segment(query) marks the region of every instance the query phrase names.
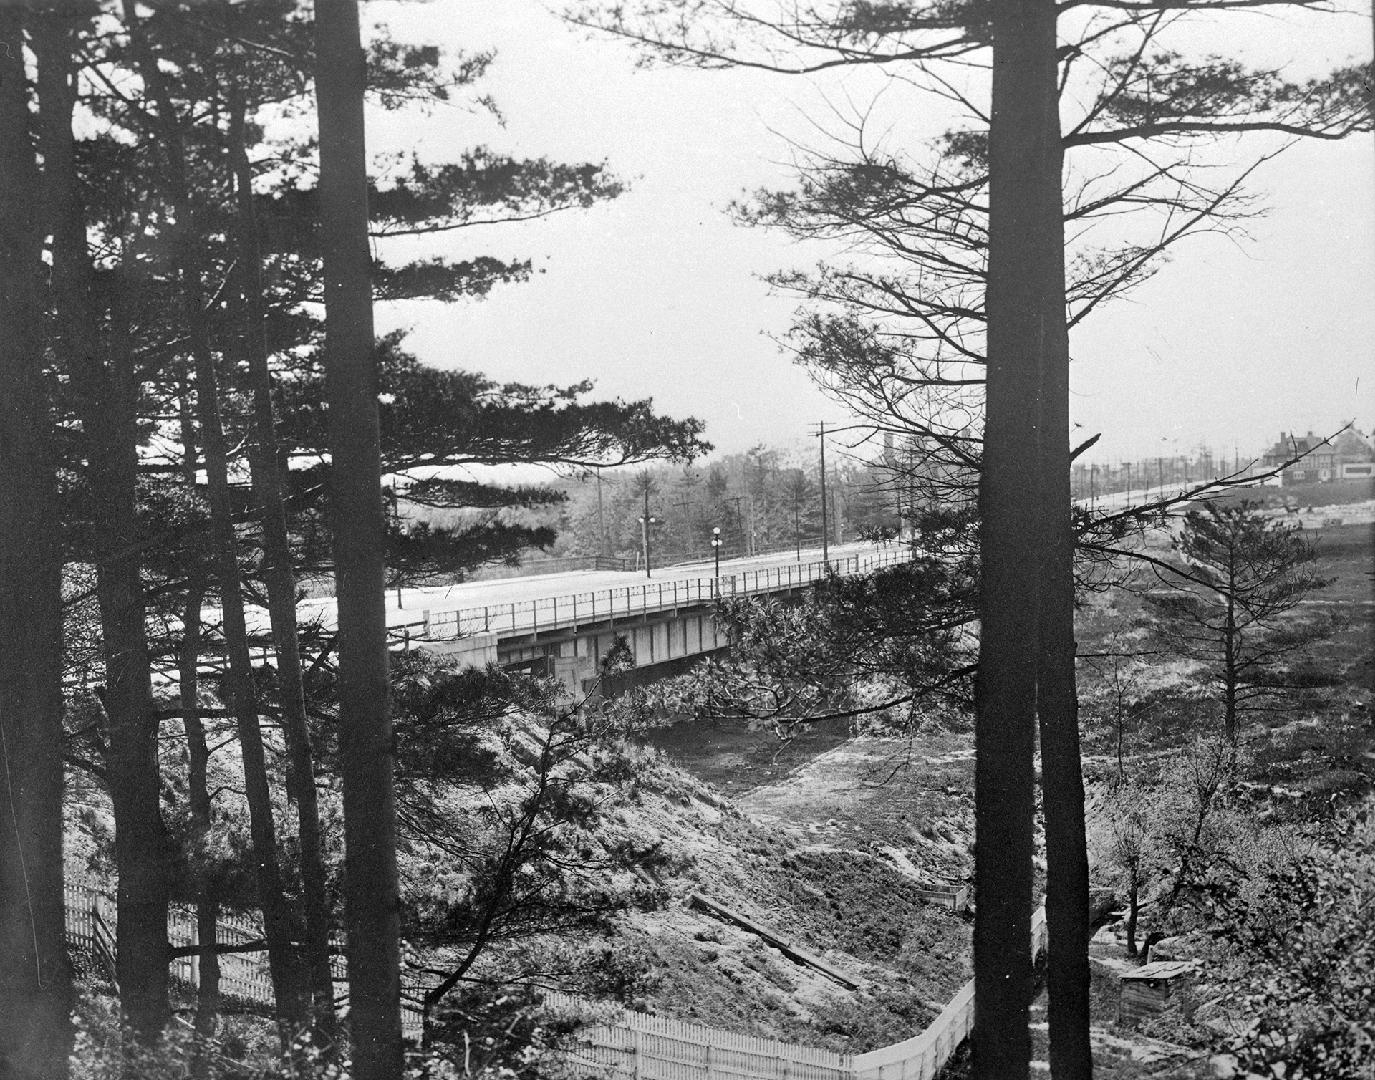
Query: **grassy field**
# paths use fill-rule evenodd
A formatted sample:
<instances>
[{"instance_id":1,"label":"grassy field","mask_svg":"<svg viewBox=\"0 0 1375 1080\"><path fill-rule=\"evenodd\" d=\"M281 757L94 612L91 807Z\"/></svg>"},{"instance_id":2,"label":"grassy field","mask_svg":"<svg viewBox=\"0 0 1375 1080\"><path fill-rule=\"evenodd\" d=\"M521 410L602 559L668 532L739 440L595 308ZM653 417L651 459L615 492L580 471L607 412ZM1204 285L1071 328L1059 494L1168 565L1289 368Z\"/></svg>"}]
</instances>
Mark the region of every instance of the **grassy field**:
<instances>
[{"instance_id":1,"label":"grassy field","mask_svg":"<svg viewBox=\"0 0 1375 1080\"><path fill-rule=\"evenodd\" d=\"M896 746L878 739L836 744L835 737L792 743L786 761L765 751L773 735L702 725L697 743L682 729L668 733L667 742L691 752L665 756L662 769L668 805L648 796L631 811L638 828L655 830L674 854L675 869L662 879L670 898L663 909L633 917L622 930L620 948L643 957L643 984L631 1004L666 1016L841 1050L863 1050L901 1040L922 1029L968 976L969 921L921 898L918 883L885 855L888 844L907 850L924 878L961 880L968 871L968 849L940 790L928 791L917 775L885 785L876 782ZM696 891L812 951L862 983L860 990L848 989L741 928L695 909L688 899ZM929 840L889 816L889 830L868 829L877 799L900 794L927 807ZM679 767L696 762L704 774L719 777L741 768L741 759L760 762L729 802L720 798L720 788ZM960 785L967 804L968 758L940 773L945 783ZM828 777L836 790L821 798L816 777Z\"/></svg>"},{"instance_id":2,"label":"grassy field","mask_svg":"<svg viewBox=\"0 0 1375 1080\"><path fill-rule=\"evenodd\" d=\"M1308 647L1287 657L1270 676L1276 691L1242 715L1242 739L1257 752L1258 766L1271 772L1258 779L1298 782L1321 790L1359 779L1354 763L1370 746L1370 705L1375 686L1375 525L1369 521L1304 529L1318 551L1317 572L1331 582L1308 595L1288 618L1291 626L1306 622L1323 632ZM1126 753L1152 752L1178 744L1194 734L1220 728L1220 704L1197 683L1197 666L1162 652L1151 634L1156 616L1132 590L1115 590L1086 597L1078 621L1081 703L1087 753L1094 756L1114 756L1119 720L1124 728ZM1151 556L1168 557L1169 537L1159 532L1146 540Z\"/></svg>"},{"instance_id":3,"label":"grassy field","mask_svg":"<svg viewBox=\"0 0 1375 1080\"><path fill-rule=\"evenodd\" d=\"M1217 501L1228 503L1250 500L1272 506L1286 506L1302 508L1320 508L1357 503L1375 498L1375 479L1366 478L1297 485L1246 488L1220 496Z\"/></svg>"},{"instance_id":4,"label":"grassy field","mask_svg":"<svg viewBox=\"0 0 1375 1080\"><path fill-rule=\"evenodd\" d=\"M644 738L706 790L728 797L727 808L694 855L690 884L788 931L797 942L870 979L870 988L858 995L803 970L748 935L677 907L641 926L662 982L642 1003L664 1014L841 1049L864 1050L916 1033L968 974L969 923L916 898L913 882L896 872L887 852L897 850L928 881L967 882L972 871L972 738L967 732L925 731L906 739L855 738L841 720L816 726L783 743L771 731L698 720L650 731ZM1315 528L1322 574L1333 581L1309 597L1293 618L1327 620L1328 632L1307 655L1291 663L1304 685L1283 690L1265 710L1248 715L1242 737L1253 753L1254 779L1319 796L1366 791L1371 770L1369 708L1375 681L1372 614L1375 524L1342 523ZM1147 648L1150 613L1131 594L1115 590L1086 598L1078 626L1081 653L1144 652L1131 662L1123 740L1126 758L1168 754L1195 733L1218 727L1218 708L1197 686L1190 665ZM1206 1052L1116 1029L1116 985L1100 976L1095 982L1095 1049L1099 1075L1116 1079L1208 1076ZM1091 785L1115 769L1114 675L1102 662L1084 662L1081 671L1087 771ZM1148 539L1154 555L1169 553L1169 535ZM1046 1033L1038 1021L1032 1036L1043 1054Z\"/></svg>"}]
</instances>

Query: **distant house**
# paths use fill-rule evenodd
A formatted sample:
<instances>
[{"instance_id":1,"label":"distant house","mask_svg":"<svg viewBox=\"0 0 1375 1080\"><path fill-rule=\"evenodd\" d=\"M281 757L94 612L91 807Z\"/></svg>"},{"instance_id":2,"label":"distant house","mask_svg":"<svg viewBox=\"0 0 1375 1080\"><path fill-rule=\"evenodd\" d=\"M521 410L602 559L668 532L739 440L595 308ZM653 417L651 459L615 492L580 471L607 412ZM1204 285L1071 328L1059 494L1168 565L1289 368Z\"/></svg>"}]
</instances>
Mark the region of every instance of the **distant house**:
<instances>
[{"instance_id":1,"label":"distant house","mask_svg":"<svg viewBox=\"0 0 1375 1080\"><path fill-rule=\"evenodd\" d=\"M1268 469L1274 469L1300 454L1306 456L1282 470L1282 482L1286 485L1319 483L1333 480L1375 477L1375 449L1370 439L1353 428L1348 428L1332 439L1327 439L1310 432L1303 436L1291 433L1282 433L1278 441L1263 455L1263 464Z\"/></svg>"}]
</instances>

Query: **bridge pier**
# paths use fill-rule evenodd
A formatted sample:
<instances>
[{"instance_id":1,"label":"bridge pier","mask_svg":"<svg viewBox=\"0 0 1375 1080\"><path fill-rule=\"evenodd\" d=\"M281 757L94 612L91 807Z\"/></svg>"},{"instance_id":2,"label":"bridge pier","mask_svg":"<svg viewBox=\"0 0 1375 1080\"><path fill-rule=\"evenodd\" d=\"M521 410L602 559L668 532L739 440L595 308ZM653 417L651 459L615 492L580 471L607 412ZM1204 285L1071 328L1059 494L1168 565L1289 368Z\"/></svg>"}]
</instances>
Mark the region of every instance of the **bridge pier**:
<instances>
[{"instance_id":1,"label":"bridge pier","mask_svg":"<svg viewBox=\"0 0 1375 1080\"><path fill-rule=\"evenodd\" d=\"M420 620L393 621L391 632L398 647L424 649L468 666L495 664L509 669L533 671L559 679L571 699L592 692L606 656L621 639L630 653L632 671L654 672L636 679L628 675L609 681L605 691L613 694L632 683L683 669L693 660L727 648L730 641L716 626L714 612L718 598L765 595L789 599L826 576L869 573L911 558L909 549L858 552L827 561L759 566L716 577L682 577L559 596L543 596L472 608L422 608Z\"/></svg>"},{"instance_id":2,"label":"bridge pier","mask_svg":"<svg viewBox=\"0 0 1375 1080\"><path fill-rule=\"evenodd\" d=\"M718 630L710 607L690 609L683 608L555 630L502 639L493 646L495 657L483 649L445 651L445 655L453 655L465 663L495 662L504 667L541 671L559 680L571 698L592 692L604 659L621 639L630 652L634 669L658 669L675 662L690 661L729 647L727 636ZM449 644L460 645L465 639L460 640ZM626 680L614 680L619 686Z\"/></svg>"}]
</instances>

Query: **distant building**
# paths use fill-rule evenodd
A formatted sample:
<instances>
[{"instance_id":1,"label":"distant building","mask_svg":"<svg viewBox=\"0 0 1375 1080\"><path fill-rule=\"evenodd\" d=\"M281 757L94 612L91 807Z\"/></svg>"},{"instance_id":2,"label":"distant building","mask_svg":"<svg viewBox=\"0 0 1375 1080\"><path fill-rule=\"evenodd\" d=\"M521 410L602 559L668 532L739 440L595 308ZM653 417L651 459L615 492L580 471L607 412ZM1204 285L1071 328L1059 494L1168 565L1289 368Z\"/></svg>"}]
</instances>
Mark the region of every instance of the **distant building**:
<instances>
[{"instance_id":1,"label":"distant building","mask_svg":"<svg viewBox=\"0 0 1375 1080\"><path fill-rule=\"evenodd\" d=\"M1353 428L1348 428L1332 439L1326 439L1311 432L1304 436L1282 433L1278 441L1263 455L1263 464L1268 469L1274 469L1300 454L1305 454L1302 459L1282 470L1282 482L1286 485L1318 483L1336 480L1375 477L1375 448L1369 438Z\"/></svg>"}]
</instances>

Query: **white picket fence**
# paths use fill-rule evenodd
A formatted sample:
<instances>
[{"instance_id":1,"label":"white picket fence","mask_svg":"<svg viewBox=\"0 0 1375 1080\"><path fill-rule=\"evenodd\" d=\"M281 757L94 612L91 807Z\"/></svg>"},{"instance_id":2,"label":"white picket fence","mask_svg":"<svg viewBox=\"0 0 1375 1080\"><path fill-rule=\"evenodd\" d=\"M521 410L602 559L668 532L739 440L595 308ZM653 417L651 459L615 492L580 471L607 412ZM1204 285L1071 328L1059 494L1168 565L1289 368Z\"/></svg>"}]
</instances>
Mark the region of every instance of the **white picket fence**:
<instances>
[{"instance_id":1,"label":"white picket fence","mask_svg":"<svg viewBox=\"0 0 1375 1080\"><path fill-rule=\"evenodd\" d=\"M639 1080L698 1080L707 1076L715 1080L849 1080L853 1075L850 1055L628 1011L620 1015L615 1023L590 1026L578 1032L578 1047L567 1055L566 1062L570 1077L609 1077ZM550 992L543 997L546 1008L576 1011L589 1003L570 995Z\"/></svg>"},{"instance_id":2,"label":"white picket fence","mask_svg":"<svg viewBox=\"0 0 1375 1080\"><path fill-rule=\"evenodd\" d=\"M113 979L115 972L117 904L114 897L89 881L69 880L65 884L65 923L69 945L89 952ZM220 969L219 992L224 998L270 1010L276 998L265 959L265 948L251 951L222 953L218 956ZM254 915L221 913L217 919L216 940L221 945L242 945L263 940L262 921ZM196 910L186 905L173 905L168 911L168 943L173 949L198 945ZM199 958L194 954L174 957L171 962L173 978L190 987L200 986ZM422 1023L420 1010L404 999L402 1005L403 1032L408 1038L420 1038ZM333 943L331 965L336 983L346 982L341 944Z\"/></svg>"},{"instance_id":3,"label":"white picket fence","mask_svg":"<svg viewBox=\"0 0 1375 1080\"><path fill-rule=\"evenodd\" d=\"M592 1025L578 1032L578 1046L565 1056L570 1078L607 1077L631 1080L933 1080L974 1028L974 985L972 980L964 984L929 1027L911 1039L869 1052L852 1055L770 1039L765 1039L628 1011L619 1014L615 1022ZM1030 953L1033 958L1046 947L1046 916L1042 906L1033 915ZM568 995L548 992L544 1003L553 1009L574 1010L588 1003Z\"/></svg>"},{"instance_id":4,"label":"white picket fence","mask_svg":"<svg viewBox=\"0 0 1375 1080\"><path fill-rule=\"evenodd\" d=\"M971 979L956 994L932 1023L922 1032L910 1039L866 1053L855 1055L853 1061L853 1080L932 1080L974 1029L974 983ZM1031 933L1031 959L1047 948L1045 908L1040 906L1033 914Z\"/></svg>"},{"instance_id":5,"label":"white picket fence","mask_svg":"<svg viewBox=\"0 0 1375 1080\"><path fill-rule=\"evenodd\" d=\"M849 1054L628 1011L619 1012L614 1022L593 1024L577 1032L577 1046L563 1057L569 1080L610 1077L616 1080L933 1080L974 1028L974 983L966 982L927 1029L905 1041L862 1054ZM116 909L113 897L88 882L70 881L66 885L66 930L70 944L87 950L114 975ZM261 952L221 954L221 993L227 997L270 1008L275 997ZM218 921L217 938L223 944L251 942L262 938L261 924L251 916L225 915ZM173 947L197 944L195 912L182 906L169 910L168 938ZM587 1000L556 992L546 992L543 1003L551 1010L576 1011L589 1008ZM1046 915L1042 906L1033 915L1030 954L1033 958L1047 947ZM196 986L200 977L195 955L175 958L175 975L186 985ZM408 1038L420 1038L422 1014L411 1002L402 1000L403 1031ZM343 978L336 958L336 980Z\"/></svg>"}]
</instances>

